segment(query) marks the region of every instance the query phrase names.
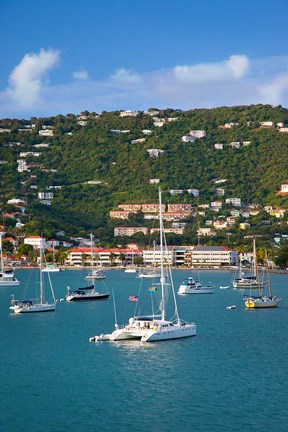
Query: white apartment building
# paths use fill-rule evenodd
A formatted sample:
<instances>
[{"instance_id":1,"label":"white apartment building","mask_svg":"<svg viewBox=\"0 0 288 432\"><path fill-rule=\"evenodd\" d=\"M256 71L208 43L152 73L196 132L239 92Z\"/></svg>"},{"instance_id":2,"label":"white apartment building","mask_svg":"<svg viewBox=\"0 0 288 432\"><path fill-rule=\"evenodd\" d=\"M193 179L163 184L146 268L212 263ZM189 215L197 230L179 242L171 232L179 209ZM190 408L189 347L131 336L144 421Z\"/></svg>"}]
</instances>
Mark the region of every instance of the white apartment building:
<instances>
[{"instance_id":1,"label":"white apartment building","mask_svg":"<svg viewBox=\"0 0 288 432\"><path fill-rule=\"evenodd\" d=\"M195 246L192 252L192 267L229 267L238 263L238 251L234 251L227 247L223 246Z\"/></svg>"},{"instance_id":2,"label":"white apartment building","mask_svg":"<svg viewBox=\"0 0 288 432\"><path fill-rule=\"evenodd\" d=\"M156 246L155 248L147 250L143 250L142 252L143 260L144 264L148 266L160 266L161 260L161 251L159 246ZM165 250L164 251L164 263L165 261L172 266L173 262L173 248L172 246Z\"/></svg>"},{"instance_id":3,"label":"white apartment building","mask_svg":"<svg viewBox=\"0 0 288 432\"><path fill-rule=\"evenodd\" d=\"M119 236L132 236L138 233L143 233L144 235L148 235L149 233L149 229L146 227L115 227L114 230L114 237Z\"/></svg>"}]
</instances>

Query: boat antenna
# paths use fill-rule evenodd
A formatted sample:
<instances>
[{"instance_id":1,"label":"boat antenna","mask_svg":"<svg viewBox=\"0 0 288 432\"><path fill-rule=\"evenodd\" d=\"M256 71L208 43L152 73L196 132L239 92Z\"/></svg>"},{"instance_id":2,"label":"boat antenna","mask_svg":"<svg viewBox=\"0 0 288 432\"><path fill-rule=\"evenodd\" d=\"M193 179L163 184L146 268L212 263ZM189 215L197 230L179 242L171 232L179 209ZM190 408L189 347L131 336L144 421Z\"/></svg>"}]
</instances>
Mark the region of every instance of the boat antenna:
<instances>
[{"instance_id":1,"label":"boat antenna","mask_svg":"<svg viewBox=\"0 0 288 432\"><path fill-rule=\"evenodd\" d=\"M117 317L116 306L114 292L113 286L111 289L112 289L113 306L114 310L114 316L115 328L116 330L119 329L119 326L117 322Z\"/></svg>"}]
</instances>

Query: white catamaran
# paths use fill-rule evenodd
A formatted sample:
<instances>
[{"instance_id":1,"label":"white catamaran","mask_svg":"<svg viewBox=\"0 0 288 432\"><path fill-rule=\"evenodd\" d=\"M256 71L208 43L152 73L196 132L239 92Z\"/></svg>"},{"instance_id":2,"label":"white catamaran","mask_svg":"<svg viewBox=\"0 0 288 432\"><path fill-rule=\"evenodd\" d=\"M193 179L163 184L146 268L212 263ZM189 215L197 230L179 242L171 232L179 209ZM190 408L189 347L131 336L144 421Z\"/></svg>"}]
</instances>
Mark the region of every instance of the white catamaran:
<instances>
[{"instance_id":1,"label":"white catamaran","mask_svg":"<svg viewBox=\"0 0 288 432\"><path fill-rule=\"evenodd\" d=\"M168 272L164 274L164 247L167 248L164 236L164 232L162 214L162 204L161 191L159 188L159 204L160 234L161 262L160 273L161 273L159 285L161 295L160 310L162 315L135 316L130 318L128 324L120 328L116 322L114 331L110 334L103 334L99 336L94 336L89 339L90 342L95 342L103 340L116 341L135 340L139 340L143 342L152 342L196 336L196 323L187 323L180 319L178 311L172 276L171 268L168 265ZM166 308L168 297L167 289L172 290L174 305L174 320L167 320L166 315ZM167 282L169 278L170 283Z\"/></svg>"}]
</instances>

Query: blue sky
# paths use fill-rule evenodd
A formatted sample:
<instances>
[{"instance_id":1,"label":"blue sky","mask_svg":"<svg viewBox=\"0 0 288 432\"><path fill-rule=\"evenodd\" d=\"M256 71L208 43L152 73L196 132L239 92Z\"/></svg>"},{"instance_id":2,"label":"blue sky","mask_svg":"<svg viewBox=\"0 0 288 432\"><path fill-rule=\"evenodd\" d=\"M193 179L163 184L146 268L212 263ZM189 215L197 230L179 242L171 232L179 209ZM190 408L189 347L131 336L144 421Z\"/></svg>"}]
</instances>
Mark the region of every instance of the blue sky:
<instances>
[{"instance_id":1,"label":"blue sky","mask_svg":"<svg viewBox=\"0 0 288 432\"><path fill-rule=\"evenodd\" d=\"M288 0L282 0L191 0L57 0L0 0L0 43L1 55L0 82L0 117L27 118L80 112L86 110L99 112L126 109L144 110L150 107L184 109L263 103L288 107Z\"/></svg>"}]
</instances>

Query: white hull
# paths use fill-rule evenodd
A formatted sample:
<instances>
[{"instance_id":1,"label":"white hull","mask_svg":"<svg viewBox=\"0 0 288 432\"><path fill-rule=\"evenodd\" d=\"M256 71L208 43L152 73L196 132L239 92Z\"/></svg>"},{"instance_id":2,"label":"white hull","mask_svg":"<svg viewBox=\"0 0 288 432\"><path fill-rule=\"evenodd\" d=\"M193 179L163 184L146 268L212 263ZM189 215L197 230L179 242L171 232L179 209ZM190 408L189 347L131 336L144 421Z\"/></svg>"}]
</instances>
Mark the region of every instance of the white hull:
<instances>
[{"instance_id":1,"label":"white hull","mask_svg":"<svg viewBox=\"0 0 288 432\"><path fill-rule=\"evenodd\" d=\"M155 272L151 273L139 273L138 277L141 278L160 278L161 275L159 274L161 273Z\"/></svg>"},{"instance_id":2,"label":"white hull","mask_svg":"<svg viewBox=\"0 0 288 432\"><path fill-rule=\"evenodd\" d=\"M188 279L185 279L180 286L178 292L178 294L182 295L191 294L211 294L215 291L214 290L212 286L204 286L199 282L194 281L193 277L188 277Z\"/></svg>"},{"instance_id":3,"label":"white hull","mask_svg":"<svg viewBox=\"0 0 288 432\"><path fill-rule=\"evenodd\" d=\"M135 269L125 269L125 271L123 272L128 273L135 273L138 271Z\"/></svg>"},{"instance_id":4,"label":"white hull","mask_svg":"<svg viewBox=\"0 0 288 432\"><path fill-rule=\"evenodd\" d=\"M105 341L139 340L142 342L152 342L196 336L196 324L192 323L187 324L181 323L177 324L167 321L155 320L144 321L146 320L133 320L133 318L131 323L123 328L117 329L109 335L105 334L106 335L95 336L89 339L90 342Z\"/></svg>"},{"instance_id":5,"label":"white hull","mask_svg":"<svg viewBox=\"0 0 288 432\"><path fill-rule=\"evenodd\" d=\"M212 287L204 287L198 288L182 287L182 289L180 285L179 289L178 294L182 295L191 294L211 294L214 292Z\"/></svg>"},{"instance_id":6,"label":"white hull","mask_svg":"<svg viewBox=\"0 0 288 432\"><path fill-rule=\"evenodd\" d=\"M43 304L39 303L41 304L23 305L19 305L11 306L10 309L14 311L16 314L23 313L28 313L47 312L54 311L56 307L57 306L53 303L54 304L45 303Z\"/></svg>"},{"instance_id":7,"label":"white hull","mask_svg":"<svg viewBox=\"0 0 288 432\"><path fill-rule=\"evenodd\" d=\"M42 269L42 272L60 272L61 270L60 268L54 267L46 267Z\"/></svg>"},{"instance_id":8,"label":"white hull","mask_svg":"<svg viewBox=\"0 0 288 432\"><path fill-rule=\"evenodd\" d=\"M13 279L9 278L7 279L0 279L0 287L5 286L19 286L20 284L20 283L17 279Z\"/></svg>"},{"instance_id":9,"label":"white hull","mask_svg":"<svg viewBox=\"0 0 288 432\"><path fill-rule=\"evenodd\" d=\"M235 279L232 284L234 288L247 289L258 289L258 282L256 281L251 282L251 281L244 280L240 280L236 281ZM260 283L260 286L264 285L262 284L264 283Z\"/></svg>"}]
</instances>

